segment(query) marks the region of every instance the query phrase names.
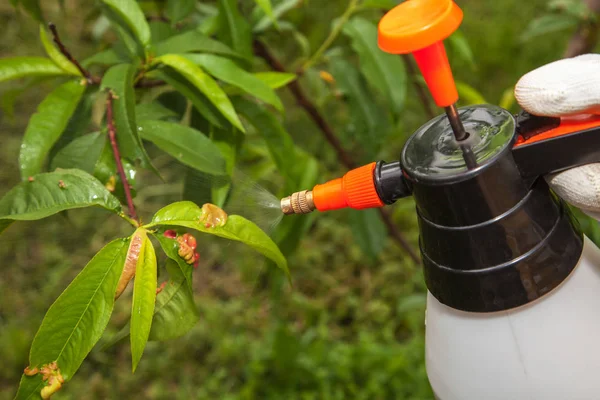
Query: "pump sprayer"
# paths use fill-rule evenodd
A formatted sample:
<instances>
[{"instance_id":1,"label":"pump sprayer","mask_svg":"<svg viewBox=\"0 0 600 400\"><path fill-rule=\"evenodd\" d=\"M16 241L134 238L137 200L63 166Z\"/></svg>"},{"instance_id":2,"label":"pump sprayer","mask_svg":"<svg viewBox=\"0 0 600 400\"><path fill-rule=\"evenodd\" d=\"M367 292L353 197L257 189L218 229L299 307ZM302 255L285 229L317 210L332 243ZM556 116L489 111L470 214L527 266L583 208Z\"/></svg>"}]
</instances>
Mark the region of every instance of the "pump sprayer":
<instances>
[{"instance_id":1,"label":"pump sprayer","mask_svg":"<svg viewBox=\"0 0 600 400\"><path fill-rule=\"evenodd\" d=\"M379 161L351 170L342 177L281 199L281 209L286 214L304 214L315 210L326 211L348 207L356 209L383 207L411 194L415 200L420 232L420 247L428 293L426 320L426 360L429 380L438 400L600 399L600 341L600 250L583 235L565 203L551 192L542 176L584 164L600 162L600 117L569 119L533 116L523 111L515 115L493 104L456 108L458 95L442 41L457 29L462 20L462 12L452 0L407 0L387 13L379 24L379 47L388 53L412 53L438 106L445 108L445 113L424 124L406 141L399 161L389 163Z\"/></svg>"}]
</instances>

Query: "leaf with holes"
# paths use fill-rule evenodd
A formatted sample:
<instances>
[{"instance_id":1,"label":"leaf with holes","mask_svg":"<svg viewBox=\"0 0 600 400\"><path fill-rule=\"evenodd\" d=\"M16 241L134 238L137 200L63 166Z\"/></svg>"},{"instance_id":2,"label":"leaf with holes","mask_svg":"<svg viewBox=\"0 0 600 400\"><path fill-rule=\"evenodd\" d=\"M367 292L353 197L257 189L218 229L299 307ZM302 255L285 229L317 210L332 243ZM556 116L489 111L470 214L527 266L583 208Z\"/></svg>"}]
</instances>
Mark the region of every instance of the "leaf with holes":
<instances>
[{"instance_id":1,"label":"leaf with holes","mask_svg":"<svg viewBox=\"0 0 600 400\"><path fill-rule=\"evenodd\" d=\"M199 206L191 202L184 201L171 204L158 211L154 216L151 223L144 227L149 228L156 226L179 226L193 229L201 232L236 241L239 241L251 247L276 263L285 273L289 275L287 263L286 259L269 236L265 233L253 223L240 216L234 215L229 216L225 224L221 226L206 227L203 220L207 217Z\"/></svg>"},{"instance_id":2,"label":"leaf with holes","mask_svg":"<svg viewBox=\"0 0 600 400\"><path fill-rule=\"evenodd\" d=\"M36 113L31 117L24 136L19 156L19 161L22 179L25 179L40 172L47 155L65 129L85 90L85 86L78 81L71 80L58 87L47 96L39 105Z\"/></svg>"},{"instance_id":3,"label":"leaf with holes","mask_svg":"<svg viewBox=\"0 0 600 400\"><path fill-rule=\"evenodd\" d=\"M28 221L41 219L65 210L93 206L99 206L116 213L121 213L121 206L119 202L100 182L90 175L80 170L60 170L55 172L38 174L29 181L23 182L13 188L0 199L0 232L8 225L2 226L16 220Z\"/></svg>"}]
</instances>

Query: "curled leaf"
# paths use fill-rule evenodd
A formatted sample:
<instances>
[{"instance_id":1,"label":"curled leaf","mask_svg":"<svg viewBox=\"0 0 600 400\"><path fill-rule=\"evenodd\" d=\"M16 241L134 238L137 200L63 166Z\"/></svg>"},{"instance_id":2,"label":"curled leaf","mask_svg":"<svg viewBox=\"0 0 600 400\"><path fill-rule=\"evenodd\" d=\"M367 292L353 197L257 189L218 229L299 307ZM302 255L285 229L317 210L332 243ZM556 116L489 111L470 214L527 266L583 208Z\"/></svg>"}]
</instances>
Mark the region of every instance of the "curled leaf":
<instances>
[{"instance_id":1,"label":"curled leaf","mask_svg":"<svg viewBox=\"0 0 600 400\"><path fill-rule=\"evenodd\" d=\"M137 263L145 241L147 234L146 230L139 228L132 236L122 273L118 283L115 295L116 300L123 292L135 274Z\"/></svg>"}]
</instances>

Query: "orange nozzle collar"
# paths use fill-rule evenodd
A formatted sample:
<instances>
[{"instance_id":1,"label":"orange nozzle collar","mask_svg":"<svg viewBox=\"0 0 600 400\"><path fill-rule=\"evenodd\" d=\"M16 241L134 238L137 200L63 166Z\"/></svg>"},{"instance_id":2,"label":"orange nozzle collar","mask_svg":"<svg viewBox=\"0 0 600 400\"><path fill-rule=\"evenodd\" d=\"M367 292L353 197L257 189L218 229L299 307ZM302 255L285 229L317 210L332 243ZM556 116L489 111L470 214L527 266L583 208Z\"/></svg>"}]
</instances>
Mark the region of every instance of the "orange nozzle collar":
<instances>
[{"instance_id":1,"label":"orange nozzle collar","mask_svg":"<svg viewBox=\"0 0 600 400\"><path fill-rule=\"evenodd\" d=\"M339 209L347 207L358 209L381 207L384 205L376 191L373 172L377 163L373 163L354 169L348 172L341 178L335 179L324 184L316 185L313 189L313 199L315 207L320 211L325 211Z\"/></svg>"}]
</instances>

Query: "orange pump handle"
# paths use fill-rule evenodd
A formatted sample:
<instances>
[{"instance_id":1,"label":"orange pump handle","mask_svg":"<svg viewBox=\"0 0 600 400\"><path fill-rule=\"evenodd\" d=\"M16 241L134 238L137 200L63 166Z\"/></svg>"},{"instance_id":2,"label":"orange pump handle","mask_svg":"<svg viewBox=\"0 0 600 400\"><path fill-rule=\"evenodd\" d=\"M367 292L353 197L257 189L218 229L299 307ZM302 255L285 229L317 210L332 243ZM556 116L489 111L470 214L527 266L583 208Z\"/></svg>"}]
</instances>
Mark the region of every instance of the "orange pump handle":
<instances>
[{"instance_id":1,"label":"orange pump handle","mask_svg":"<svg viewBox=\"0 0 600 400\"><path fill-rule=\"evenodd\" d=\"M375 162L352 170L348 172L342 177L314 187L312 192L314 205L320 211L325 211L339 209L348 207L358 209L381 207L384 205L376 191L374 177Z\"/></svg>"},{"instance_id":2,"label":"orange pump handle","mask_svg":"<svg viewBox=\"0 0 600 400\"><path fill-rule=\"evenodd\" d=\"M394 54L403 54L412 53L424 77L430 91L438 107L447 107L455 103L458 99L458 94L444 46L443 41L455 31L462 21L463 15L462 10L451 0L407 0L389 11L380 21L378 28L378 45L384 51Z\"/></svg>"}]
</instances>

